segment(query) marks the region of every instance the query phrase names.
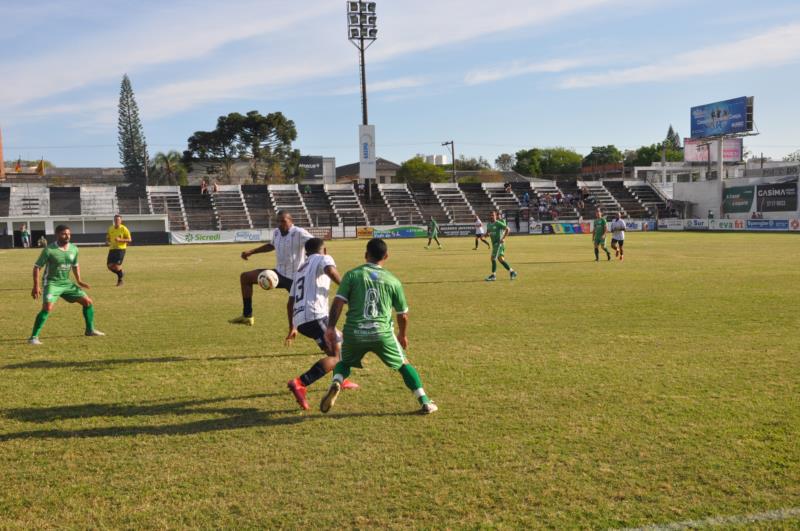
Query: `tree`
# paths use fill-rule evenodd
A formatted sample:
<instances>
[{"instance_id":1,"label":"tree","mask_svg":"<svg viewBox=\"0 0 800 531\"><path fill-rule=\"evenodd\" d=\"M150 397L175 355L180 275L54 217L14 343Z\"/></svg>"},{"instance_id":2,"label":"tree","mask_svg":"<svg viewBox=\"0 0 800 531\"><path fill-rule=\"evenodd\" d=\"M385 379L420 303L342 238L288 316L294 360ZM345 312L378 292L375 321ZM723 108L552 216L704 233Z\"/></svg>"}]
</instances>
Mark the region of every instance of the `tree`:
<instances>
[{"instance_id":1,"label":"tree","mask_svg":"<svg viewBox=\"0 0 800 531\"><path fill-rule=\"evenodd\" d=\"M218 118L216 128L212 131L197 131L188 140L188 147L183 156L184 162L190 165L196 163L205 164L207 173L221 164L224 179L230 181L232 165L238 161L247 161L250 166L250 174L254 181L263 178L265 182L274 179L298 175L300 152L290 146L297 136L294 123L279 112L262 115L257 111L251 111L244 115L235 112Z\"/></svg>"},{"instance_id":2,"label":"tree","mask_svg":"<svg viewBox=\"0 0 800 531\"><path fill-rule=\"evenodd\" d=\"M669 149L676 151L682 150L682 144L680 136L677 132L675 132L671 124L670 125L665 140Z\"/></svg>"},{"instance_id":3,"label":"tree","mask_svg":"<svg viewBox=\"0 0 800 531\"><path fill-rule=\"evenodd\" d=\"M525 175L533 177L542 175L540 162L541 158L541 150L535 148L527 150L519 150L515 155L516 162L512 166L513 171Z\"/></svg>"},{"instance_id":4,"label":"tree","mask_svg":"<svg viewBox=\"0 0 800 531\"><path fill-rule=\"evenodd\" d=\"M575 151L561 147L544 149L536 148L529 149L516 152L516 162L512 168L516 172L533 177L547 175L573 175L579 173L581 165L582 156Z\"/></svg>"},{"instance_id":5,"label":"tree","mask_svg":"<svg viewBox=\"0 0 800 531\"><path fill-rule=\"evenodd\" d=\"M664 154L664 143L660 144L653 144L649 146L642 146L636 150L627 150L625 156L625 162L626 166L650 166L651 164L661 162ZM677 150L673 149L668 145L666 151L666 161L671 162L678 162L683 160L683 154L682 150Z\"/></svg>"},{"instance_id":6,"label":"tree","mask_svg":"<svg viewBox=\"0 0 800 531\"><path fill-rule=\"evenodd\" d=\"M118 147L125 178L136 186L142 186L146 184L145 173L148 163L147 147L137 105L129 78L126 73L122 78L118 108Z\"/></svg>"},{"instance_id":7,"label":"tree","mask_svg":"<svg viewBox=\"0 0 800 531\"><path fill-rule=\"evenodd\" d=\"M800 162L800 150L795 150L795 151L783 157L783 161L792 162Z\"/></svg>"},{"instance_id":8,"label":"tree","mask_svg":"<svg viewBox=\"0 0 800 531\"><path fill-rule=\"evenodd\" d=\"M148 184L152 184L177 186L185 186L187 183L187 170L181 159L181 155L175 150L165 153L160 152L155 155L153 163L148 174Z\"/></svg>"},{"instance_id":9,"label":"tree","mask_svg":"<svg viewBox=\"0 0 800 531\"><path fill-rule=\"evenodd\" d=\"M503 171L510 171L515 164L516 160L514 156L507 153L503 153L498 156L495 160L495 166L498 170Z\"/></svg>"},{"instance_id":10,"label":"tree","mask_svg":"<svg viewBox=\"0 0 800 531\"><path fill-rule=\"evenodd\" d=\"M415 157L402 163L396 175L402 182L411 183L440 182L444 182L448 180L449 176L442 167L428 163L421 157Z\"/></svg>"},{"instance_id":11,"label":"tree","mask_svg":"<svg viewBox=\"0 0 800 531\"><path fill-rule=\"evenodd\" d=\"M491 164L480 155L477 159L473 157L467 158L462 154L458 159L456 166L456 170L471 171L477 171L487 169L491 169ZM452 165L448 166L452 169Z\"/></svg>"}]
</instances>

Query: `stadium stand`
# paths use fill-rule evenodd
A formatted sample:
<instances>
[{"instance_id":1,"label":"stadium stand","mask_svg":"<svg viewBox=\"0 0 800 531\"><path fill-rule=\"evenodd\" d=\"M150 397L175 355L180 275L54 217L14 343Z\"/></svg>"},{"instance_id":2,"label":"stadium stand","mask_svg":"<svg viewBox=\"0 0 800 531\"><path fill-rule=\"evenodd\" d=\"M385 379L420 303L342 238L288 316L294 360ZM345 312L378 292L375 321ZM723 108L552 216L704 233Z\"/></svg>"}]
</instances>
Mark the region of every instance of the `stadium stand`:
<instances>
[{"instance_id":1,"label":"stadium stand","mask_svg":"<svg viewBox=\"0 0 800 531\"><path fill-rule=\"evenodd\" d=\"M185 186L180 188L180 193L189 230L215 230L219 228L218 220L215 218L215 214L209 194L202 194L200 186Z\"/></svg>"},{"instance_id":2,"label":"stadium stand","mask_svg":"<svg viewBox=\"0 0 800 531\"><path fill-rule=\"evenodd\" d=\"M412 193L422 215L425 223L432 217L440 224L452 223L452 221L437 197L432 192L431 183L409 183L407 189Z\"/></svg>"},{"instance_id":3,"label":"stadium stand","mask_svg":"<svg viewBox=\"0 0 800 531\"><path fill-rule=\"evenodd\" d=\"M46 216L50 215L50 196L47 187L43 185L32 185L26 184L19 186L12 186L10 189L9 204L9 216Z\"/></svg>"},{"instance_id":4,"label":"stadium stand","mask_svg":"<svg viewBox=\"0 0 800 531\"><path fill-rule=\"evenodd\" d=\"M50 203L50 215L81 215L81 192L79 187L49 187Z\"/></svg>"},{"instance_id":5,"label":"stadium stand","mask_svg":"<svg viewBox=\"0 0 800 531\"><path fill-rule=\"evenodd\" d=\"M270 185L268 189L273 204L276 211L285 211L291 214L294 224L303 227L313 227L308 211L296 184L290 185Z\"/></svg>"},{"instance_id":6,"label":"stadium stand","mask_svg":"<svg viewBox=\"0 0 800 531\"><path fill-rule=\"evenodd\" d=\"M179 186L148 186L146 189L148 204L151 214L166 214L169 222L169 230L176 231L189 230L188 222Z\"/></svg>"},{"instance_id":7,"label":"stadium stand","mask_svg":"<svg viewBox=\"0 0 800 531\"><path fill-rule=\"evenodd\" d=\"M474 219L474 211L461 190L456 183L436 183L432 185L432 191L446 211L452 223L472 223Z\"/></svg>"},{"instance_id":8,"label":"stadium stand","mask_svg":"<svg viewBox=\"0 0 800 531\"><path fill-rule=\"evenodd\" d=\"M622 181L603 181L604 185L622 208L626 217L637 219L647 218L649 214L647 210L641 202L627 189Z\"/></svg>"},{"instance_id":9,"label":"stadium stand","mask_svg":"<svg viewBox=\"0 0 800 531\"><path fill-rule=\"evenodd\" d=\"M547 197L551 199L559 194L563 197L567 195L552 181L535 181L531 184L539 204L544 204L547 208L544 213L540 213L538 208L536 212L536 218L542 220L548 220L553 219L548 210L553 207L552 203L547 204ZM559 221L564 221L573 222L579 220L579 215L573 206L564 201L564 202L555 206Z\"/></svg>"},{"instance_id":10,"label":"stadium stand","mask_svg":"<svg viewBox=\"0 0 800 531\"><path fill-rule=\"evenodd\" d=\"M253 228L252 223L241 189L240 185L219 185L216 192L210 193L211 202L217 221L217 225L220 230L225 230L248 229Z\"/></svg>"},{"instance_id":11,"label":"stadium stand","mask_svg":"<svg viewBox=\"0 0 800 531\"><path fill-rule=\"evenodd\" d=\"M142 196L136 188L131 186L116 186L117 208L117 213L123 214L145 214L149 213L149 206L145 197Z\"/></svg>"},{"instance_id":12,"label":"stadium stand","mask_svg":"<svg viewBox=\"0 0 800 531\"><path fill-rule=\"evenodd\" d=\"M674 217L675 213L668 209L665 202L656 191L652 189L650 185L646 183L628 185L627 187L633 196L637 198L643 206L647 209L651 216L658 216L659 218Z\"/></svg>"},{"instance_id":13,"label":"stadium stand","mask_svg":"<svg viewBox=\"0 0 800 531\"><path fill-rule=\"evenodd\" d=\"M340 221L336 214L332 209L330 199L325 191L324 185L303 185L303 198L312 222L315 227L337 225Z\"/></svg>"},{"instance_id":14,"label":"stadium stand","mask_svg":"<svg viewBox=\"0 0 800 531\"><path fill-rule=\"evenodd\" d=\"M3 185L0 189L0 217L5 217L9 216L10 200L10 188Z\"/></svg>"},{"instance_id":15,"label":"stadium stand","mask_svg":"<svg viewBox=\"0 0 800 531\"><path fill-rule=\"evenodd\" d=\"M360 198L368 219L371 225L390 225L396 222L377 184L372 183L366 190L365 194Z\"/></svg>"},{"instance_id":16,"label":"stadium stand","mask_svg":"<svg viewBox=\"0 0 800 531\"><path fill-rule=\"evenodd\" d=\"M352 186L348 184L329 184L324 186L325 191L329 198L331 207L340 221L347 225L368 225L369 222L361 203Z\"/></svg>"},{"instance_id":17,"label":"stadium stand","mask_svg":"<svg viewBox=\"0 0 800 531\"><path fill-rule=\"evenodd\" d=\"M252 223L254 228L269 228L274 226L274 218L275 212L272 204L267 185L242 185L242 194L248 209Z\"/></svg>"},{"instance_id":18,"label":"stadium stand","mask_svg":"<svg viewBox=\"0 0 800 531\"><path fill-rule=\"evenodd\" d=\"M458 186L475 213L485 222L489 212L495 208L484 188L481 183L462 183Z\"/></svg>"},{"instance_id":19,"label":"stadium stand","mask_svg":"<svg viewBox=\"0 0 800 531\"><path fill-rule=\"evenodd\" d=\"M117 202L116 188L112 186L81 186L80 191L80 195L81 211L83 215L106 216L110 217L117 213Z\"/></svg>"},{"instance_id":20,"label":"stadium stand","mask_svg":"<svg viewBox=\"0 0 800 531\"><path fill-rule=\"evenodd\" d=\"M379 189L396 223L401 225L408 224L424 224L423 215L414 197L408 189L406 184L381 184Z\"/></svg>"},{"instance_id":21,"label":"stadium stand","mask_svg":"<svg viewBox=\"0 0 800 531\"><path fill-rule=\"evenodd\" d=\"M625 217L625 213L619 204L605 187L601 181L587 181L583 183L588 189L590 193L590 203L593 198L594 206L600 208L606 217L612 216L619 212Z\"/></svg>"},{"instance_id":22,"label":"stadium stand","mask_svg":"<svg viewBox=\"0 0 800 531\"><path fill-rule=\"evenodd\" d=\"M579 216L585 220L590 220L595 218L595 207L593 202L586 196L582 208L580 202L582 185L575 179L557 181L557 186L560 191L565 194L565 200L569 201L570 195L572 199L572 206Z\"/></svg>"},{"instance_id":23,"label":"stadium stand","mask_svg":"<svg viewBox=\"0 0 800 531\"><path fill-rule=\"evenodd\" d=\"M483 187L491 202L495 209L502 213L519 211L520 205L517 197L509 186L507 190L505 183L483 183Z\"/></svg>"}]
</instances>

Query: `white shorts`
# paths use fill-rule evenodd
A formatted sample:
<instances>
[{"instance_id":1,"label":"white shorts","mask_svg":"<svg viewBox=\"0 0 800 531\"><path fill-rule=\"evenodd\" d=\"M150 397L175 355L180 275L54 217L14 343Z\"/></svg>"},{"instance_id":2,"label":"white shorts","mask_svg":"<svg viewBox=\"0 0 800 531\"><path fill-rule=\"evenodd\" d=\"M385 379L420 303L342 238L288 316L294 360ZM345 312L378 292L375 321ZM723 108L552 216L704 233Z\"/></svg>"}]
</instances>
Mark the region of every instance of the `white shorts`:
<instances>
[{"instance_id":1,"label":"white shorts","mask_svg":"<svg viewBox=\"0 0 800 531\"><path fill-rule=\"evenodd\" d=\"M476 230L475 235L477 237L485 235L485 232L481 230Z\"/></svg>"}]
</instances>

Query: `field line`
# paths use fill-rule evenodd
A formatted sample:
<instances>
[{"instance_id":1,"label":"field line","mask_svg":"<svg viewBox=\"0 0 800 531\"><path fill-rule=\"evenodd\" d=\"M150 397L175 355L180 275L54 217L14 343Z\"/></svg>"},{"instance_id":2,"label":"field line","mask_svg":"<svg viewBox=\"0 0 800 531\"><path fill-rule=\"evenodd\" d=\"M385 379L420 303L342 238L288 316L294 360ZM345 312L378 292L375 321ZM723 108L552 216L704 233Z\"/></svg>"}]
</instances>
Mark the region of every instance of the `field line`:
<instances>
[{"instance_id":1,"label":"field line","mask_svg":"<svg viewBox=\"0 0 800 531\"><path fill-rule=\"evenodd\" d=\"M762 522L776 521L782 521L794 519L800 519L800 507L794 507L774 510L760 513L741 515L714 517L704 519L684 521L658 525L652 525L636 528L625 528L625 531L661 531L687 529L734 525L744 525Z\"/></svg>"}]
</instances>

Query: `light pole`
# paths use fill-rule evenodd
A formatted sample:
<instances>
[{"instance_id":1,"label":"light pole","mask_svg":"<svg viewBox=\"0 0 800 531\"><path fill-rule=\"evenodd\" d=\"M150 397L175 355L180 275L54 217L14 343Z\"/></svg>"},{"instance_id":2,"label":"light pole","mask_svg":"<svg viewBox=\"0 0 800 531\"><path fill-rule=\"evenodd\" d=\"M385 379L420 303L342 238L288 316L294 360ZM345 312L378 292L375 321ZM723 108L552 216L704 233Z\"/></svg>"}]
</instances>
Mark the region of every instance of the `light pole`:
<instances>
[{"instance_id":1,"label":"light pole","mask_svg":"<svg viewBox=\"0 0 800 531\"><path fill-rule=\"evenodd\" d=\"M444 142L443 141L442 146L450 146L451 150L452 162L452 182L457 184L456 167L456 163L454 145L454 141L450 141Z\"/></svg>"},{"instance_id":2,"label":"light pole","mask_svg":"<svg viewBox=\"0 0 800 531\"><path fill-rule=\"evenodd\" d=\"M376 181L375 126L369 125L368 118L366 81L365 52L367 48L373 44L377 37L376 16L376 2L346 1L348 39L359 50L361 92L362 112L362 123L359 128L359 175L362 182ZM371 184L369 188L370 198L372 191Z\"/></svg>"}]
</instances>

